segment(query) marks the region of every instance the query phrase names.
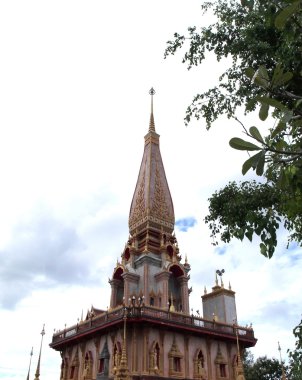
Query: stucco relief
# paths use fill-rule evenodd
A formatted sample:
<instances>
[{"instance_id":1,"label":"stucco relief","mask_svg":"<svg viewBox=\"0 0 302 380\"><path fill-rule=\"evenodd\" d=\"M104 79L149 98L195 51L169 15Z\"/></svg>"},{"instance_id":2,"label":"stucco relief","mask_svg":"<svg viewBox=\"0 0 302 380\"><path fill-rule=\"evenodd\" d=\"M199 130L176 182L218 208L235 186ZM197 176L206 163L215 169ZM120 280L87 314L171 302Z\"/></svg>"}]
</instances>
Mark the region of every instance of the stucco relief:
<instances>
[{"instance_id":1,"label":"stucco relief","mask_svg":"<svg viewBox=\"0 0 302 380\"><path fill-rule=\"evenodd\" d=\"M140 219L142 219L146 211L145 198L145 169L144 169L137 194L135 196L135 204L130 214L129 223L131 225L138 221Z\"/></svg>"},{"instance_id":2,"label":"stucco relief","mask_svg":"<svg viewBox=\"0 0 302 380\"><path fill-rule=\"evenodd\" d=\"M171 211L167 204L165 193L163 187L159 168L158 167L158 163L156 163L155 177L154 194L152 202L151 214L161 220L164 219L166 220L173 221L173 217L171 215Z\"/></svg>"}]
</instances>

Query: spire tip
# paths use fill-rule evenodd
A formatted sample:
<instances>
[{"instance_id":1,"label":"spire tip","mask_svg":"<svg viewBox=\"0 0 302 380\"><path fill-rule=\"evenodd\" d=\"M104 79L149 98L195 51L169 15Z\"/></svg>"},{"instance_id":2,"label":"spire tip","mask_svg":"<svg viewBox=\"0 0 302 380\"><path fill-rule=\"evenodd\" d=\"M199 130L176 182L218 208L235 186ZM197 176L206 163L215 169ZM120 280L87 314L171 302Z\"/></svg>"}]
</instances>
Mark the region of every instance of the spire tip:
<instances>
[{"instance_id":1,"label":"spire tip","mask_svg":"<svg viewBox=\"0 0 302 380\"><path fill-rule=\"evenodd\" d=\"M151 110L150 119L149 128L149 132L155 132L155 127L153 111L153 95L156 93L153 87L151 87L150 91L149 89L149 93L151 96Z\"/></svg>"}]
</instances>

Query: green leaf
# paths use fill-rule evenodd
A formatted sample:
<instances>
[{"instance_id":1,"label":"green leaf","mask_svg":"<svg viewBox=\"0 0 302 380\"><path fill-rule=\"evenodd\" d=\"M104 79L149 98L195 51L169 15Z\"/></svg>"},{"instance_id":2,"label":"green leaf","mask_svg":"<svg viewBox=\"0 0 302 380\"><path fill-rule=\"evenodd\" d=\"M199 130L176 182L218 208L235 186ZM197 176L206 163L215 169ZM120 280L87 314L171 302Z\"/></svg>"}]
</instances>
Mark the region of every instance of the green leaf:
<instances>
[{"instance_id":1,"label":"green leaf","mask_svg":"<svg viewBox=\"0 0 302 380\"><path fill-rule=\"evenodd\" d=\"M245 161L242 167L242 174L245 175L249 169L253 167L254 168L256 167L261 154L263 153L261 152L259 152L257 153L249 158L249 159Z\"/></svg>"},{"instance_id":2,"label":"green leaf","mask_svg":"<svg viewBox=\"0 0 302 380\"><path fill-rule=\"evenodd\" d=\"M249 142L241 139L239 138L233 138L229 141L229 145L233 148L239 150L245 150L249 151L260 150L261 148L252 143Z\"/></svg>"},{"instance_id":3,"label":"green leaf","mask_svg":"<svg viewBox=\"0 0 302 380\"><path fill-rule=\"evenodd\" d=\"M265 157L265 152L263 151L260 152L261 154L258 161L256 169L256 174L260 176L262 176L264 171Z\"/></svg>"},{"instance_id":4,"label":"green leaf","mask_svg":"<svg viewBox=\"0 0 302 380\"><path fill-rule=\"evenodd\" d=\"M252 79L253 82L264 88L268 88L269 84L269 77L266 69L264 66L260 66L256 72L255 73Z\"/></svg>"},{"instance_id":5,"label":"green leaf","mask_svg":"<svg viewBox=\"0 0 302 380\"><path fill-rule=\"evenodd\" d=\"M265 244L264 243L260 243L260 250L261 254L265 256L266 258L267 256L267 248Z\"/></svg>"},{"instance_id":6,"label":"green leaf","mask_svg":"<svg viewBox=\"0 0 302 380\"><path fill-rule=\"evenodd\" d=\"M259 118L263 121L265 121L268 116L269 106L269 105L265 103L264 102L261 106L259 113Z\"/></svg>"},{"instance_id":7,"label":"green leaf","mask_svg":"<svg viewBox=\"0 0 302 380\"><path fill-rule=\"evenodd\" d=\"M258 101L256 97L255 97L251 99L247 102L246 106L246 110L248 111L251 111L255 109L255 106L257 102Z\"/></svg>"},{"instance_id":8,"label":"green leaf","mask_svg":"<svg viewBox=\"0 0 302 380\"><path fill-rule=\"evenodd\" d=\"M250 230L246 232L245 235L249 240L251 243L252 241L253 232L254 231Z\"/></svg>"},{"instance_id":9,"label":"green leaf","mask_svg":"<svg viewBox=\"0 0 302 380\"><path fill-rule=\"evenodd\" d=\"M245 72L246 76L250 78L251 80L255 74L255 72L253 68L251 67L249 67L245 69Z\"/></svg>"},{"instance_id":10,"label":"green leaf","mask_svg":"<svg viewBox=\"0 0 302 380\"><path fill-rule=\"evenodd\" d=\"M302 104L302 99L301 99L297 100L297 101L295 105L296 109L297 108Z\"/></svg>"},{"instance_id":11,"label":"green leaf","mask_svg":"<svg viewBox=\"0 0 302 380\"><path fill-rule=\"evenodd\" d=\"M265 96L257 96L257 101L258 101L262 104L266 104L273 107L277 108L284 112L289 111L287 107L280 102L275 99Z\"/></svg>"},{"instance_id":12,"label":"green leaf","mask_svg":"<svg viewBox=\"0 0 302 380\"><path fill-rule=\"evenodd\" d=\"M282 120L280 120L275 129L274 128L271 134L271 138L273 138L277 135L284 130L285 130L286 126L286 123Z\"/></svg>"},{"instance_id":13,"label":"green leaf","mask_svg":"<svg viewBox=\"0 0 302 380\"><path fill-rule=\"evenodd\" d=\"M278 84L279 86L283 85L291 80L293 76L293 73L289 72L285 72L287 73L284 73L280 79Z\"/></svg>"},{"instance_id":14,"label":"green leaf","mask_svg":"<svg viewBox=\"0 0 302 380\"><path fill-rule=\"evenodd\" d=\"M285 73L284 74L283 69L280 64L278 64L275 69L273 75L271 83L272 88L281 86L283 85L292 79L293 75L291 72L287 72Z\"/></svg>"},{"instance_id":15,"label":"green leaf","mask_svg":"<svg viewBox=\"0 0 302 380\"><path fill-rule=\"evenodd\" d=\"M276 18L275 21L275 25L277 29L283 29L287 21L295 12L299 7L300 5L300 0L294 2L293 3L282 10Z\"/></svg>"},{"instance_id":16,"label":"green leaf","mask_svg":"<svg viewBox=\"0 0 302 380\"><path fill-rule=\"evenodd\" d=\"M264 143L264 141L258 129L254 126L252 126L249 130L250 134L258 141Z\"/></svg>"}]
</instances>

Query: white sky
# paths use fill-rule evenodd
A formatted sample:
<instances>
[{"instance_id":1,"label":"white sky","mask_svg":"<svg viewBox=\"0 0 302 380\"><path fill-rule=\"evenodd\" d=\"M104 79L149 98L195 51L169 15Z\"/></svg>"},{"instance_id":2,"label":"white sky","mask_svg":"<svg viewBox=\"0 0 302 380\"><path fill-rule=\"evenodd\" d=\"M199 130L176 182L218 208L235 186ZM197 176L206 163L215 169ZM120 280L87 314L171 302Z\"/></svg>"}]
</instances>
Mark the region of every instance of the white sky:
<instances>
[{"instance_id":1,"label":"white sky","mask_svg":"<svg viewBox=\"0 0 302 380\"><path fill-rule=\"evenodd\" d=\"M24 379L28 369L30 348L34 346L31 375L34 379L43 322L46 324L41 366L41 377L45 380L59 379L60 355L48 347L54 330L75 323L78 317L92 305L105 309L109 302L108 279L128 237L128 214L143 151L143 138L148 128L150 105L149 89L153 85L156 91L154 102L156 130L161 136L161 151L174 204L176 219L195 217L198 223L186 232L176 231L181 253L187 254L191 267L191 307L201 310L200 296L205 285L213 286L215 270L225 268L225 283L230 280L236 293L238 318L242 325L253 322L258 342L253 351L254 355L278 356L277 341L281 343L285 357L286 348L293 347L292 328L299 323L301 310L300 249L296 248L286 251L286 236L280 232L280 243L273 259L268 261L259 254L258 243L238 242L223 247L223 256L211 246L210 233L202 221L207 211L207 198L230 180L241 179L240 173L245 154L234 151L227 145L230 137L241 135L240 126L222 118L210 132L206 132L203 120L186 128L183 121L186 108L195 94L214 85L226 62L218 65L211 56L201 67L188 72L181 62L181 54L164 61L163 56L167 40L172 38L174 32L185 32L187 26L203 24L208 21L201 17L199 1L154 0L106 1L12 1L0 2L0 174L1 178L0 217L0 379ZM243 119L248 126L253 125L251 120Z\"/></svg>"}]
</instances>

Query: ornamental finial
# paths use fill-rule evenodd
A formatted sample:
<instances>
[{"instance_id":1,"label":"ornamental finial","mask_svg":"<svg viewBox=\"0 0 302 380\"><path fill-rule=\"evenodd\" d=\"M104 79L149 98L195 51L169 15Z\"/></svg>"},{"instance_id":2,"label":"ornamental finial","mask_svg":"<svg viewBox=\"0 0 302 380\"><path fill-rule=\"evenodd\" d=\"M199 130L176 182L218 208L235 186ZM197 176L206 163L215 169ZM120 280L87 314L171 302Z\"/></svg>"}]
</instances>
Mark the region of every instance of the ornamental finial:
<instances>
[{"instance_id":1,"label":"ornamental finial","mask_svg":"<svg viewBox=\"0 0 302 380\"><path fill-rule=\"evenodd\" d=\"M45 334L45 324L43 324L43 328L41 334L42 337L41 338L40 350L39 355L37 366L36 372L35 375L35 380L40 380L40 370L41 354L42 350L43 338Z\"/></svg>"},{"instance_id":2,"label":"ornamental finial","mask_svg":"<svg viewBox=\"0 0 302 380\"><path fill-rule=\"evenodd\" d=\"M153 96L155 93L155 91L153 87L149 90L149 94L151 95L151 110L149 126L149 132L155 132L155 127L153 111Z\"/></svg>"}]
</instances>

